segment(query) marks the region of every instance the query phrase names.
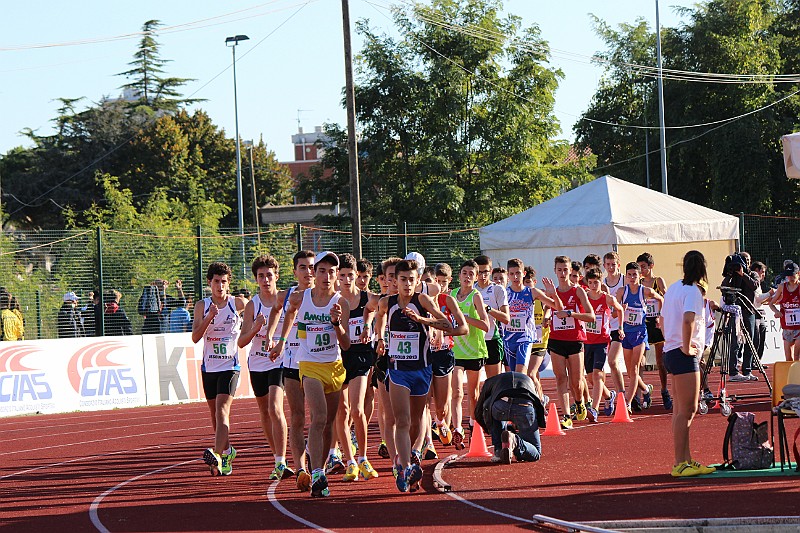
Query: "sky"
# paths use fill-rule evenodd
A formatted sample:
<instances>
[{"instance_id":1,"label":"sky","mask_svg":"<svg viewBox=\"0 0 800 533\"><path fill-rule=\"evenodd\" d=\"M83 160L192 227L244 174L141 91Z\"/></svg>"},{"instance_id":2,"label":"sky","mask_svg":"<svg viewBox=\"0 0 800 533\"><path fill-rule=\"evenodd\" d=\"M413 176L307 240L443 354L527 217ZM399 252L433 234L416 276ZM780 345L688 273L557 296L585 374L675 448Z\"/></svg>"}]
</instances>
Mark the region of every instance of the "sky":
<instances>
[{"instance_id":1,"label":"sky","mask_svg":"<svg viewBox=\"0 0 800 533\"><path fill-rule=\"evenodd\" d=\"M243 33L251 38L238 46L236 76L241 139L263 139L282 161L293 159L291 137L301 125L306 132L326 122L346 123L346 114L341 104L344 70L340 0L230 0L223 2L208 0L141 0L130 2L44 0L38 3L4 2L0 26L0 155L17 146L30 144L19 132L28 127L40 134L50 134L60 98L86 97L86 104L99 101L103 96L117 97L126 78L114 74L127 70L141 36L122 37L138 32L145 21L155 18L171 29L159 35L162 58L172 61L165 67L167 75L196 79L182 88L185 95L206 100L195 105L207 111L213 121L233 136L235 121L233 92L232 51L224 43L226 37ZM655 27L656 0L505 0L504 11L521 17L523 26L538 25L554 53L549 66L563 70L564 75L556 95L555 114L562 127L560 138L572 140L572 125L588 106L604 70L588 58L605 47L592 30L590 12L613 26L643 18ZM350 0L350 20L368 19L375 31L396 35L388 7L393 0ZM693 7L694 1L660 0L661 26L677 26L682 22L674 7ZM363 41L353 32L353 53L358 54Z\"/></svg>"}]
</instances>

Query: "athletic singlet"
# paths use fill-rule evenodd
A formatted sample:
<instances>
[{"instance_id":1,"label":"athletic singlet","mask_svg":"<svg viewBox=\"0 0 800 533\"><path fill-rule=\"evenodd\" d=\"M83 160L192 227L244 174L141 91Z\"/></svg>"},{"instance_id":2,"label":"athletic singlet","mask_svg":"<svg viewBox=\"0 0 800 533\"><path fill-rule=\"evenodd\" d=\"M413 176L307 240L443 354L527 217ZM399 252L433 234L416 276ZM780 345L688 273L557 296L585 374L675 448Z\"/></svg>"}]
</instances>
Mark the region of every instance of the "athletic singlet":
<instances>
[{"instance_id":1,"label":"athletic singlet","mask_svg":"<svg viewBox=\"0 0 800 533\"><path fill-rule=\"evenodd\" d=\"M484 331L471 325L468 325L468 334L454 337L454 342L453 351L456 359L466 360L481 359L488 358L488 349L484 337ZM459 289L453 289L451 295L455 300L465 317L479 319L478 312L474 305L474 295L481 295L473 288L463 301L458 299L458 293Z\"/></svg>"},{"instance_id":2,"label":"athletic singlet","mask_svg":"<svg viewBox=\"0 0 800 533\"><path fill-rule=\"evenodd\" d=\"M550 335L550 339L563 341L582 342L586 341L586 336L583 322L571 316L559 318L554 314L551 321L552 325ZM567 291L563 292L557 290L558 295L562 302L565 310L571 310L573 313L578 312L583 313L585 311L577 295L577 287L571 286Z\"/></svg>"},{"instance_id":3,"label":"athletic singlet","mask_svg":"<svg viewBox=\"0 0 800 533\"><path fill-rule=\"evenodd\" d=\"M444 333L444 332L435 328L431 328L430 335L430 342L432 351L449 350L453 348L453 337ZM440 292L437 296L437 304L440 311L444 314L446 319L455 327L456 325L454 318L447 305L446 299L448 295L445 293Z\"/></svg>"},{"instance_id":4,"label":"athletic singlet","mask_svg":"<svg viewBox=\"0 0 800 533\"><path fill-rule=\"evenodd\" d=\"M661 303L656 299L651 297L645 299L646 313L646 318L654 318L660 316L661 307ZM653 278L653 285L651 289L658 294L663 297L663 294L659 288L658 284L656 280L658 278ZM644 280L643 279L641 285L648 286L644 284Z\"/></svg>"},{"instance_id":5,"label":"athletic singlet","mask_svg":"<svg viewBox=\"0 0 800 533\"><path fill-rule=\"evenodd\" d=\"M521 343L526 342L531 343L539 341L534 314L534 300L532 290L528 287L523 287L522 291L518 292L513 290L510 285L506 290L510 316L510 322L504 327L506 343Z\"/></svg>"},{"instance_id":6,"label":"athletic singlet","mask_svg":"<svg viewBox=\"0 0 800 533\"><path fill-rule=\"evenodd\" d=\"M501 286L491 281L485 288L481 289L477 283L473 286L482 296L484 305L487 305L494 309L498 309L507 303L507 295L505 289ZM495 318L489 315L489 329L483 337L487 340L491 340L497 336L497 324Z\"/></svg>"},{"instance_id":7,"label":"athletic singlet","mask_svg":"<svg viewBox=\"0 0 800 533\"><path fill-rule=\"evenodd\" d=\"M298 361L303 362L326 363L333 362L341 358L341 352L336 334L335 328L331 322L330 309L340 298L340 292L334 293L327 304L322 307L317 307L312 301L312 289L306 289L303 293L303 298L297 316L297 334L300 344L300 348L298 352Z\"/></svg>"},{"instance_id":8,"label":"athletic singlet","mask_svg":"<svg viewBox=\"0 0 800 533\"><path fill-rule=\"evenodd\" d=\"M544 316L546 308L542 302L538 299L534 301L534 319L536 326L536 330L537 336L540 340L531 346L533 350L537 350L546 349L550 333L550 327L543 327Z\"/></svg>"},{"instance_id":9,"label":"athletic singlet","mask_svg":"<svg viewBox=\"0 0 800 533\"><path fill-rule=\"evenodd\" d=\"M299 369L298 362L298 352L300 348L300 343L297 332L297 320L296 316L285 343L284 368ZM281 316L279 324L280 330L275 331L282 331L290 295L297 289L297 286L292 286L287 290L283 304L283 312Z\"/></svg>"},{"instance_id":10,"label":"athletic singlet","mask_svg":"<svg viewBox=\"0 0 800 533\"><path fill-rule=\"evenodd\" d=\"M610 342L610 328L609 326L611 314L611 310L607 302L607 295L603 292L600 298L595 300L589 296L589 301L593 308L596 317L595 321L585 325L586 333L586 340L587 344L606 344Z\"/></svg>"},{"instance_id":11,"label":"athletic singlet","mask_svg":"<svg viewBox=\"0 0 800 533\"><path fill-rule=\"evenodd\" d=\"M645 322L646 306L643 287L641 284L636 293L631 293L627 284L624 289L622 301L623 306L628 305L625 308L623 316L623 329L626 334L646 330Z\"/></svg>"},{"instance_id":12,"label":"athletic singlet","mask_svg":"<svg viewBox=\"0 0 800 533\"><path fill-rule=\"evenodd\" d=\"M411 319L404 314L398 303L399 295L391 295L388 301L387 323L388 327L388 342L386 349L391 367L396 370L419 370L429 366L428 356L429 348L429 339L427 327ZM425 317L427 313L422 307L419 300L419 293L414 293L406 307Z\"/></svg>"},{"instance_id":13,"label":"athletic singlet","mask_svg":"<svg viewBox=\"0 0 800 533\"><path fill-rule=\"evenodd\" d=\"M616 296L618 289L622 287L624 282L624 275L620 274L617 282L613 286L608 284L608 277L607 275L603 283L607 288L610 295ZM620 322L619 323L620 317L613 317L612 315L609 326L610 330L618 330Z\"/></svg>"},{"instance_id":14,"label":"athletic singlet","mask_svg":"<svg viewBox=\"0 0 800 533\"><path fill-rule=\"evenodd\" d=\"M204 338L202 370L206 372L220 372L234 370L240 370L237 341L241 330L242 319L236 309L234 296L228 296L226 305L219 309L218 313L212 320L205 333ZM205 318L212 303L211 296L203 299L204 310L202 314Z\"/></svg>"},{"instance_id":15,"label":"athletic singlet","mask_svg":"<svg viewBox=\"0 0 800 533\"><path fill-rule=\"evenodd\" d=\"M271 361L269 357L269 347L270 343L267 337L268 329L267 324L264 324L252 339L248 359L248 367L250 371L264 372L277 368L281 366L283 357L279 356L275 361ZM258 293L252 299L254 306L254 320L261 312L267 319L273 307L264 306ZM277 341L281 333L277 328L272 339Z\"/></svg>"},{"instance_id":16,"label":"athletic singlet","mask_svg":"<svg viewBox=\"0 0 800 533\"><path fill-rule=\"evenodd\" d=\"M782 315L780 320L782 329L796 330L800 329L800 285L790 292L788 289L788 282L784 286L784 292L780 304Z\"/></svg>"},{"instance_id":17,"label":"athletic singlet","mask_svg":"<svg viewBox=\"0 0 800 533\"><path fill-rule=\"evenodd\" d=\"M705 312L705 346L709 347L713 345L714 332L715 328L715 317L710 305L710 300L704 298Z\"/></svg>"},{"instance_id":18,"label":"athletic singlet","mask_svg":"<svg viewBox=\"0 0 800 533\"><path fill-rule=\"evenodd\" d=\"M360 291L358 306L350 311L350 317L348 323L348 333L351 344L350 348L343 353L356 353L371 352L372 348L369 343L365 344L361 342L361 336L365 327L364 316L364 309L369 300L369 293L365 291Z\"/></svg>"}]
</instances>

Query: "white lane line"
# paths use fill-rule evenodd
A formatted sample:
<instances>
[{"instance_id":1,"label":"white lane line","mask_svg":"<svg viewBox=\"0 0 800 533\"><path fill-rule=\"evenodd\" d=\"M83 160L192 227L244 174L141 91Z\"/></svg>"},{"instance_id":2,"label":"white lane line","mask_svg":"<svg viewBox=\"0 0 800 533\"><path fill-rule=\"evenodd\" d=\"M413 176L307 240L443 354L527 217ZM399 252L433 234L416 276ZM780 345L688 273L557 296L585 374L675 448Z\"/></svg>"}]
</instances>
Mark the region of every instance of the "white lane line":
<instances>
[{"instance_id":1,"label":"white lane line","mask_svg":"<svg viewBox=\"0 0 800 533\"><path fill-rule=\"evenodd\" d=\"M308 527L321 532L328 533L336 533L332 530L330 530L303 518L293 513L287 509L280 503L275 495L275 490L281 480L275 480L270 486L268 490L268 497L271 503L280 513Z\"/></svg>"}]
</instances>

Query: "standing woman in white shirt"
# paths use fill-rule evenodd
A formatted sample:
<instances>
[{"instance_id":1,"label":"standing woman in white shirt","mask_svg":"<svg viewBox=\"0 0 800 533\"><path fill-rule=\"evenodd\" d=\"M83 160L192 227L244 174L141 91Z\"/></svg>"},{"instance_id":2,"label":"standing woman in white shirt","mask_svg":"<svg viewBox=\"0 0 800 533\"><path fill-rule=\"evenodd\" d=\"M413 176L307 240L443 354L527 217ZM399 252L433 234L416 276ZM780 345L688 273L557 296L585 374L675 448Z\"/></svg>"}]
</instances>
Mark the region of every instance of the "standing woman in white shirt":
<instances>
[{"instance_id":1,"label":"standing woman in white shirt","mask_svg":"<svg viewBox=\"0 0 800 533\"><path fill-rule=\"evenodd\" d=\"M663 325L662 329L665 337L664 354L664 365L672 377L674 403L673 407L672 422L675 462L671 473L672 477L685 477L711 473L716 470L691 459L689 440L689 430L698 407L700 379L699 362L705 343L705 306L700 286L707 283L706 260L700 251L690 251L683 257L683 279L674 283L666 292L662 309Z\"/></svg>"}]
</instances>

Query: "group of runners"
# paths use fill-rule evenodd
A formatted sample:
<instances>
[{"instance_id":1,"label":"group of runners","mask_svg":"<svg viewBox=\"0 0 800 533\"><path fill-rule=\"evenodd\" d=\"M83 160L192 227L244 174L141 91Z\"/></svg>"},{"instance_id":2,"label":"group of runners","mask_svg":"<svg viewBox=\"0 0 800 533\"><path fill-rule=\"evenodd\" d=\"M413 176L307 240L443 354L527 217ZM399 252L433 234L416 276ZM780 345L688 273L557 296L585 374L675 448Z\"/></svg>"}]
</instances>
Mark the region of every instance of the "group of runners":
<instances>
[{"instance_id":1,"label":"group of runners","mask_svg":"<svg viewBox=\"0 0 800 533\"><path fill-rule=\"evenodd\" d=\"M205 450L203 458L213 475L230 475L236 451L230 442L230 409L240 374L239 348L245 349L252 388L257 399L263 431L274 456L273 480L295 475L298 489L317 497L329 495L327 475L340 474L345 482L378 478L367 454L368 423L376 412L381 438L378 454L392 461L397 488L402 492L417 490L422 477L421 460L437 458L433 440L463 449L474 423L471 415L480 392L481 379L510 370L530 375L544 404L548 402L538 376L551 362L557 385L556 403L562 428L571 429L574 420L598 421L600 408L607 417L614 414L617 394L623 394L627 409L637 411L650 407L653 387L644 383L639 372L646 350L654 345L659 366L663 339L658 322L665 282L653 274L654 259L646 253L622 269L617 252L587 256L582 264L560 255L554 259L554 279L541 278L518 258L509 260L504 269L484 255L463 262L455 275L448 264L427 265L419 253L384 260L377 268L378 294L369 290L374 266L350 254L299 252L293 256L293 285L278 291L279 265L272 256L259 256L251 266L259 291L250 301L230 294L231 269L223 263L211 263L206 276L212 294L195 305L192 341L203 341L203 384L215 433L214 446ZM664 371L660 389L665 408L672 408ZM610 365L613 387L606 386L605 364ZM624 382L620 351L623 355L628 383ZM284 413L284 398L290 410Z\"/></svg>"}]
</instances>

